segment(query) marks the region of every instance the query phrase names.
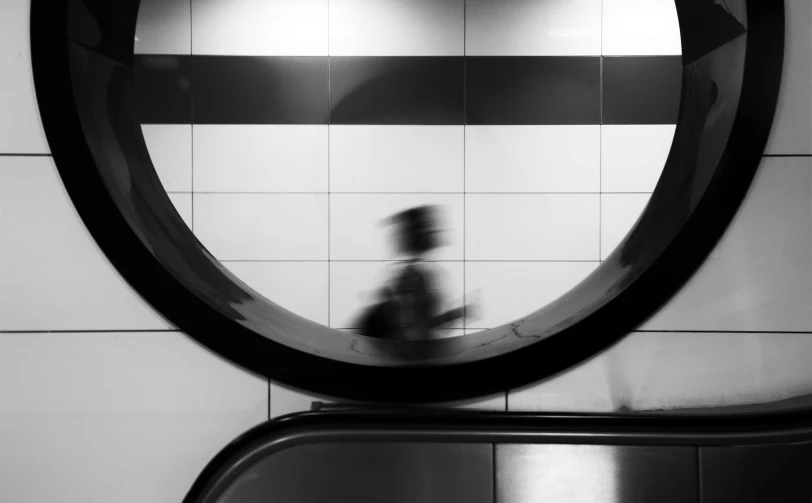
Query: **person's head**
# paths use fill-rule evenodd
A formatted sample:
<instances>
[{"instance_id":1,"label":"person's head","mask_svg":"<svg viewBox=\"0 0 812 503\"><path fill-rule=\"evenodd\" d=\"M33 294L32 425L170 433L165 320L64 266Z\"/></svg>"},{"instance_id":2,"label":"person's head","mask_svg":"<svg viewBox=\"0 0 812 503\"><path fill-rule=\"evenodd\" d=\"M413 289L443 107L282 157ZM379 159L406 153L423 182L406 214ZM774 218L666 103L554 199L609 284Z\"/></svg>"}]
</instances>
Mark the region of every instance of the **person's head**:
<instances>
[{"instance_id":1,"label":"person's head","mask_svg":"<svg viewBox=\"0 0 812 503\"><path fill-rule=\"evenodd\" d=\"M439 246L438 236L439 232L437 218L438 210L433 206L425 205L403 211L391 217L390 221L396 225L396 238L401 252L408 255L417 256L424 254Z\"/></svg>"}]
</instances>

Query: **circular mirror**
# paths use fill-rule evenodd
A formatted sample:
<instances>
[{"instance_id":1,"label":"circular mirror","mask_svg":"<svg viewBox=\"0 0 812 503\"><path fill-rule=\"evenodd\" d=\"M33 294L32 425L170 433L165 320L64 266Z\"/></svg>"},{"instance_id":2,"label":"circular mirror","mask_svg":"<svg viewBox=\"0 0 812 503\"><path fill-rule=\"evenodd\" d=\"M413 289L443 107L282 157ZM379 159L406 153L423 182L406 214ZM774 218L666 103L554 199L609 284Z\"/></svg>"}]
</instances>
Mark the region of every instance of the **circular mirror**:
<instances>
[{"instance_id":1,"label":"circular mirror","mask_svg":"<svg viewBox=\"0 0 812 503\"><path fill-rule=\"evenodd\" d=\"M754 173L772 119L780 76L783 33L782 5L758 6L746 1L518 1L401 2L329 1L294 2L150 1L118 10L99 2L71 0L55 15L35 0L32 27L35 78L43 119L61 176L88 228L122 274L149 302L190 335L231 360L273 378L316 391L351 397L426 400L471 396L514 386L558 372L608 346L645 318L691 275L729 222ZM418 263L421 288L432 295L431 314L456 312L417 336L378 338L355 334L384 291L401 291ZM458 316L462 305L472 305L473 316Z\"/></svg>"}]
</instances>

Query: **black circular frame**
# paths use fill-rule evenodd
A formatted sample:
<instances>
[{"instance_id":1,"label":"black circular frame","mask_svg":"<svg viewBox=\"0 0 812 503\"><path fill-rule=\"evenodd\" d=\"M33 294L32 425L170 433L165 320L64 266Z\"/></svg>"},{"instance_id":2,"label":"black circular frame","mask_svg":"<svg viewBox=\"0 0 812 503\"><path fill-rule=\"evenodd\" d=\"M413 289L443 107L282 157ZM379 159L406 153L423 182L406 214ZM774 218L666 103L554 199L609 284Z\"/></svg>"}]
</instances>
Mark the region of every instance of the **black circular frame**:
<instances>
[{"instance_id":1,"label":"black circular frame","mask_svg":"<svg viewBox=\"0 0 812 503\"><path fill-rule=\"evenodd\" d=\"M139 0L33 0L31 18L32 54L35 84L42 118L52 154L71 199L93 237L124 278L161 314L200 343L239 365L270 378L311 391L353 399L407 402L461 399L499 392L553 375L607 348L631 331L655 311L692 275L722 235L743 199L760 162L774 116L782 72L784 41L784 8L782 0L729 0L718 6L714 0L676 0L682 36L683 70L679 120L666 166L648 206L623 242L594 273L558 300L513 323L464 337L421 342L375 340L325 327L277 307L234 277L210 254L181 220L157 177L134 112L133 85L133 47Z\"/></svg>"}]
</instances>

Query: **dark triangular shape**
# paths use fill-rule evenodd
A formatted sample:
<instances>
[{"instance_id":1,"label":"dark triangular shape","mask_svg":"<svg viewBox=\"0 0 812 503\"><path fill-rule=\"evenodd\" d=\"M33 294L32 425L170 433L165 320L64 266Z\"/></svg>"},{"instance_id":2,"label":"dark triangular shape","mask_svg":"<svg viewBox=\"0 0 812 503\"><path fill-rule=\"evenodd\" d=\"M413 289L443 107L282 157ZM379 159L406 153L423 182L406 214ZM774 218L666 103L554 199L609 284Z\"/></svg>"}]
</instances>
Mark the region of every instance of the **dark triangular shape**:
<instances>
[{"instance_id":1,"label":"dark triangular shape","mask_svg":"<svg viewBox=\"0 0 812 503\"><path fill-rule=\"evenodd\" d=\"M676 0L676 4L682 37L683 64L687 65L691 63L747 32L745 26L716 0Z\"/></svg>"}]
</instances>

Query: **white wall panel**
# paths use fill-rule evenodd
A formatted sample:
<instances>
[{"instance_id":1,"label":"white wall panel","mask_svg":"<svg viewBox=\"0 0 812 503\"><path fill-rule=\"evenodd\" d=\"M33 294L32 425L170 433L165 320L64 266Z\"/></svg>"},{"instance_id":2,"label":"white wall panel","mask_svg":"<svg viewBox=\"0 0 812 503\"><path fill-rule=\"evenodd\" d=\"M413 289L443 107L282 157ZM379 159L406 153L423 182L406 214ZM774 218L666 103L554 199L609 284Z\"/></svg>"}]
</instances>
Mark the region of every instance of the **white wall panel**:
<instances>
[{"instance_id":1,"label":"white wall panel","mask_svg":"<svg viewBox=\"0 0 812 503\"><path fill-rule=\"evenodd\" d=\"M464 43L464 0L445 0L440 2L433 0L331 0L329 5L330 13L330 54L344 56L433 56L462 55Z\"/></svg>"},{"instance_id":2,"label":"white wall panel","mask_svg":"<svg viewBox=\"0 0 812 503\"><path fill-rule=\"evenodd\" d=\"M602 49L604 55L681 55L681 38L675 0L603 0L603 20Z\"/></svg>"},{"instance_id":3,"label":"white wall panel","mask_svg":"<svg viewBox=\"0 0 812 503\"><path fill-rule=\"evenodd\" d=\"M223 55L312 56L326 56L328 44L328 0L233 0L226 2L219 0L192 0L192 14L193 26L192 53L197 54Z\"/></svg>"},{"instance_id":4,"label":"white wall panel","mask_svg":"<svg viewBox=\"0 0 812 503\"><path fill-rule=\"evenodd\" d=\"M642 213L650 198L650 194L603 194L601 198L601 260L605 260L614 250L631 229Z\"/></svg>"},{"instance_id":5,"label":"white wall panel","mask_svg":"<svg viewBox=\"0 0 812 503\"><path fill-rule=\"evenodd\" d=\"M350 401L322 395L317 395L303 390L291 388L275 382L271 382L271 417L275 418L283 415L311 410L311 406L314 401L319 401L327 404L338 403L354 403ZM486 397L470 400L457 401L438 404L432 404L433 406L452 407L479 410L506 410L506 400L504 392Z\"/></svg>"},{"instance_id":6,"label":"white wall panel","mask_svg":"<svg viewBox=\"0 0 812 503\"><path fill-rule=\"evenodd\" d=\"M191 229L193 228L193 221L192 216L193 212L192 203L192 197L191 193L174 193L172 194L168 194L168 196L175 208L188 227Z\"/></svg>"},{"instance_id":7,"label":"white wall panel","mask_svg":"<svg viewBox=\"0 0 812 503\"><path fill-rule=\"evenodd\" d=\"M139 7L134 49L136 54L191 54L191 9L190 0L141 0Z\"/></svg>"},{"instance_id":8,"label":"white wall panel","mask_svg":"<svg viewBox=\"0 0 812 503\"><path fill-rule=\"evenodd\" d=\"M484 195L466 195L466 260L561 260L566 261L597 260L599 235L599 194L492 194Z\"/></svg>"},{"instance_id":9,"label":"white wall panel","mask_svg":"<svg viewBox=\"0 0 812 503\"><path fill-rule=\"evenodd\" d=\"M812 392L812 380L806 363L812 355L812 338L807 334L735 333L647 333L632 334L605 352L557 377L509 393L509 409L517 411L611 411L624 407L634 410L654 410L693 407L726 406L769 402L798 396Z\"/></svg>"},{"instance_id":10,"label":"white wall panel","mask_svg":"<svg viewBox=\"0 0 812 503\"><path fill-rule=\"evenodd\" d=\"M208 461L234 437L268 417L267 380L255 377L214 355L180 333L73 333L69 334L0 334L0 443L3 447L0 459L0 499L7 502L78 501L92 503L124 501L179 502Z\"/></svg>"},{"instance_id":11,"label":"white wall panel","mask_svg":"<svg viewBox=\"0 0 812 503\"><path fill-rule=\"evenodd\" d=\"M429 258L433 260L463 260L462 235L463 209L463 195L429 194L332 194L330 200L330 255L332 260L389 260L398 258L393 239L393 227L384 221L398 212L421 205L430 204L440 206L441 212L440 225L444 231L441 238L445 245L431 253Z\"/></svg>"},{"instance_id":12,"label":"white wall panel","mask_svg":"<svg viewBox=\"0 0 812 503\"><path fill-rule=\"evenodd\" d=\"M328 135L327 126L321 125L194 125L194 191L206 192L326 192L328 188Z\"/></svg>"},{"instance_id":13,"label":"white wall panel","mask_svg":"<svg viewBox=\"0 0 812 503\"><path fill-rule=\"evenodd\" d=\"M282 307L315 322L327 325L328 311L328 262L225 262L224 265L241 280L267 298Z\"/></svg>"},{"instance_id":14,"label":"white wall panel","mask_svg":"<svg viewBox=\"0 0 812 503\"><path fill-rule=\"evenodd\" d=\"M601 0L466 0L466 54L491 56L502 55L528 56L533 55L601 55Z\"/></svg>"},{"instance_id":15,"label":"white wall panel","mask_svg":"<svg viewBox=\"0 0 812 503\"><path fill-rule=\"evenodd\" d=\"M676 125L603 125L601 129L601 192L653 192L663 170L667 158L670 152Z\"/></svg>"},{"instance_id":16,"label":"white wall panel","mask_svg":"<svg viewBox=\"0 0 812 503\"><path fill-rule=\"evenodd\" d=\"M49 149L40 118L35 93L31 60L30 37L30 0L4 0L0 5L0 83L0 153L49 153Z\"/></svg>"},{"instance_id":17,"label":"white wall panel","mask_svg":"<svg viewBox=\"0 0 812 503\"><path fill-rule=\"evenodd\" d=\"M468 322L468 327L491 328L517 320L528 315L564 294L587 276L598 266L598 262L567 263L563 262L469 262L465 266L465 287L479 303L478 319Z\"/></svg>"},{"instance_id":18,"label":"white wall panel","mask_svg":"<svg viewBox=\"0 0 812 503\"><path fill-rule=\"evenodd\" d=\"M395 279L400 269L400 264L388 262L332 262L330 270L330 313L331 326L341 328L357 328L357 320L363 309L376 302L380 288ZM446 303L445 309L461 307L463 303L463 287L464 275L462 262L439 262L435 263L427 263L423 266L434 273L435 286ZM454 325L461 326L461 321Z\"/></svg>"},{"instance_id":19,"label":"white wall panel","mask_svg":"<svg viewBox=\"0 0 812 503\"><path fill-rule=\"evenodd\" d=\"M786 18L786 29L784 62L781 89L777 110L770 139L765 154L812 154L812 50L812 2L805 0L785 0Z\"/></svg>"},{"instance_id":20,"label":"white wall panel","mask_svg":"<svg viewBox=\"0 0 812 503\"><path fill-rule=\"evenodd\" d=\"M0 157L0 286L0 330L81 330L156 329L168 328L169 324L139 297L112 266L95 243L76 212L62 184L52 158Z\"/></svg>"},{"instance_id":21,"label":"white wall panel","mask_svg":"<svg viewBox=\"0 0 812 503\"><path fill-rule=\"evenodd\" d=\"M730 226L714 251L688 283L650 320L642 327L657 330L691 330L808 331L812 325L812 266L812 158L765 158L744 202Z\"/></svg>"},{"instance_id":22,"label":"white wall panel","mask_svg":"<svg viewBox=\"0 0 812 503\"><path fill-rule=\"evenodd\" d=\"M192 188L192 125L143 124L141 128L152 162L164 188L168 192L190 192Z\"/></svg>"},{"instance_id":23,"label":"white wall panel","mask_svg":"<svg viewBox=\"0 0 812 503\"><path fill-rule=\"evenodd\" d=\"M218 260L327 260L327 229L328 219L326 194L194 194L195 233Z\"/></svg>"},{"instance_id":24,"label":"white wall panel","mask_svg":"<svg viewBox=\"0 0 812 503\"><path fill-rule=\"evenodd\" d=\"M464 148L464 126L370 126L330 126L330 191L336 192L463 192Z\"/></svg>"},{"instance_id":25,"label":"white wall panel","mask_svg":"<svg viewBox=\"0 0 812 503\"><path fill-rule=\"evenodd\" d=\"M600 188L600 126L466 126L465 148L466 152L466 191L471 192L598 192Z\"/></svg>"}]
</instances>

